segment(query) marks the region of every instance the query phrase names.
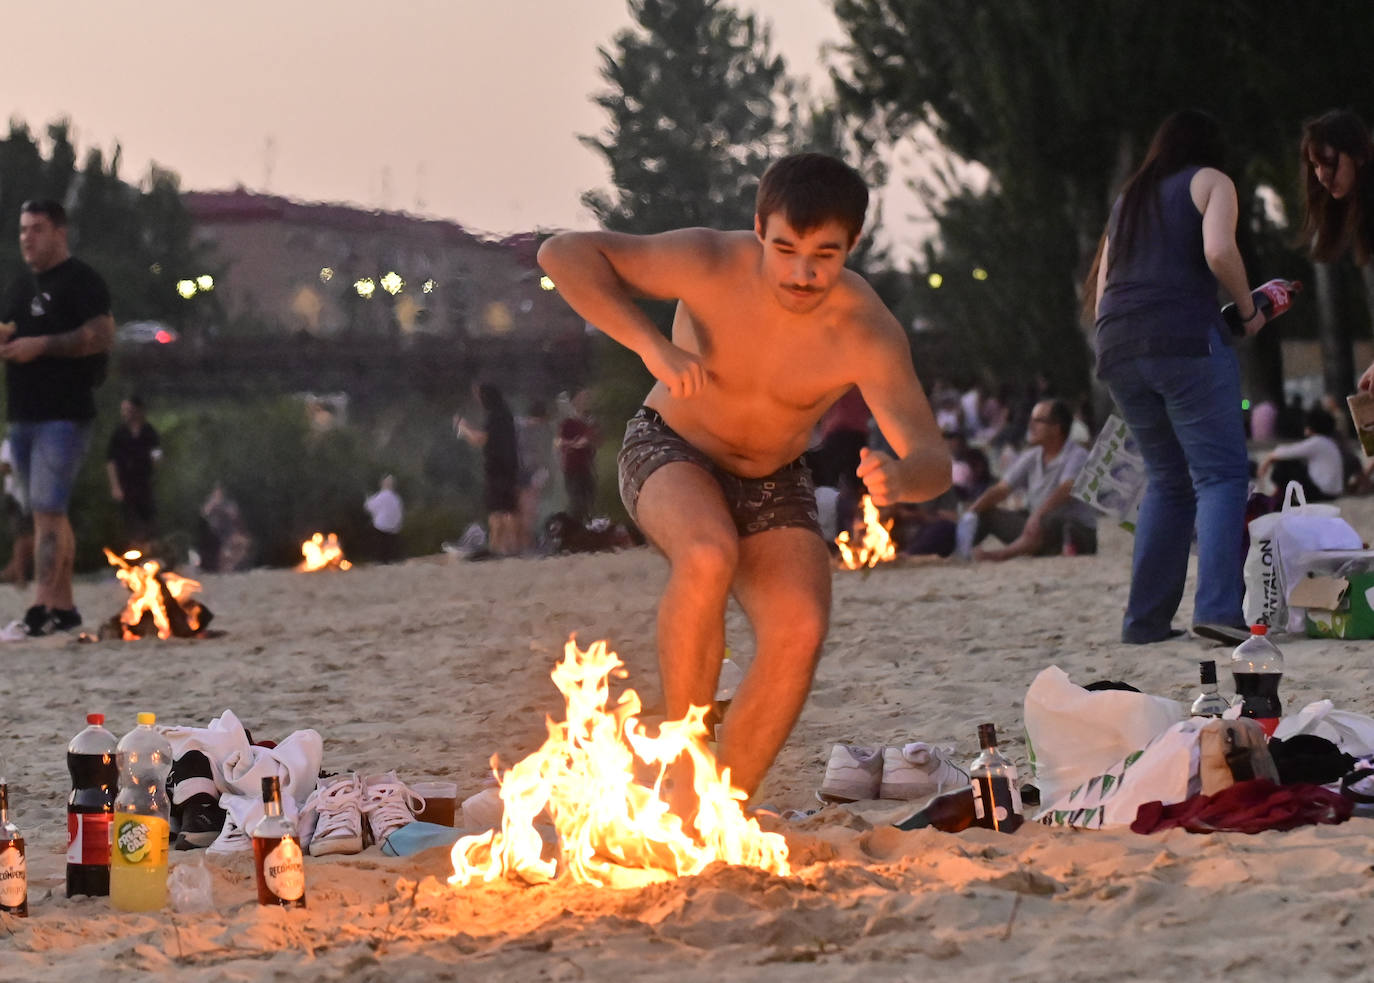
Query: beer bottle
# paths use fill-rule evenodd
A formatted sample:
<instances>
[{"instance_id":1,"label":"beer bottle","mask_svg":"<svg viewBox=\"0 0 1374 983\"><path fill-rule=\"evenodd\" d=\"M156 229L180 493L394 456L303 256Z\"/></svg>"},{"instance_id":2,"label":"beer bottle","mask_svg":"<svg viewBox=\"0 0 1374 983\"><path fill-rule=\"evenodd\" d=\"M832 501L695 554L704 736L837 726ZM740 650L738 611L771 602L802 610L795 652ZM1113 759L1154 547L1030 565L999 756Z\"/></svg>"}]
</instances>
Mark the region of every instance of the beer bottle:
<instances>
[{"instance_id":1,"label":"beer bottle","mask_svg":"<svg viewBox=\"0 0 1374 983\"><path fill-rule=\"evenodd\" d=\"M305 907L305 878L303 858L295 821L283 813L279 777L272 776L261 779L265 815L251 830L258 901L260 905L288 907Z\"/></svg>"},{"instance_id":2,"label":"beer bottle","mask_svg":"<svg viewBox=\"0 0 1374 983\"><path fill-rule=\"evenodd\" d=\"M24 838L9 816L8 781L4 774L3 764L0 764L0 911L20 917L28 917L26 852Z\"/></svg>"},{"instance_id":3,"label":"beer bottle","mask_svg":"<svg viewBox=\"0 0 1374 983\"><path fill-rule=\"evenodd\" d=\"M973 824L975 817L974 794L971 786L966 785L934 797L915 813L903 820L894 824L898 829L909 830L931 827L944 832L955 833L963 831Z\"/></svg>"}]
</instances>

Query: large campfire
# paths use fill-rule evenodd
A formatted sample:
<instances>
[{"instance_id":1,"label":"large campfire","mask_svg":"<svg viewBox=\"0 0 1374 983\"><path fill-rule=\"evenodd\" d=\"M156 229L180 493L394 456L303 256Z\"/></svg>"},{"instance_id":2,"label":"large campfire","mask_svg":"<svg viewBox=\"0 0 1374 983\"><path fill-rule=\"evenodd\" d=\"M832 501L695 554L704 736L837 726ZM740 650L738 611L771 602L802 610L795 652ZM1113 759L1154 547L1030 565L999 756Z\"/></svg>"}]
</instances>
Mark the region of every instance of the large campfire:
<instances>
[{"instance_id":1,"label":"large campfire","mask_svg":"<svg viewBox=\"0 0 1374 983\"><path fill-rule=\"evenodd\" d=\"M296 569L303 572L314 572L328 569L349 570L353 564L346 559L336 534L331 532L327 535L316 531L309 539L302 543L301 549L303 560Z\"/></svg>"},{"instance_id":2,"label":"large campfire","mask_svg":"<svg viewBox=\"0 0 1374 983\"><path fill-rule=\"evenodd\" d=\"M460 839L452 850L452 886L508 878L534 885L560 878L598 886L632 887L698 873L714 861L751 866L782 875L789 873L786 843L780 835L765 832L741 808L748 795L730 785L729 769L720 770L706 742L705 707L693 707L684 719L662 723L653 737L638 720L642 702L634 689L626 689L608 710L610 675L624 678L623 663L601 640L582 652L571 638L551 677L566 700L566 721L546 720L548 736L541 748L498 777L504 810L500 829ZM698 807L688 822L671 811L664 798L668 771L684 772L681 759L690 761ZM637 779L636 773L655 776L648 785ZM555 841L547 847L541 825Z\"/></svg>"},{"instance_id":3,"label":"large campfire","mask_svg":"<svg viewBox=\"0 0 1374 983\"><path fill-rule=\"evenodd\" d=\"M865 526L861 541L857 544L852 543L849 531L841 531L835 541L840 553L841 561L844 567L851 570L870 569L881 563L894 561L896 557L896 548L890 534L895 520L890 520L885 524L880 521L878 507L874 505L870 496L864 495L862 504Z\"/></svg>"},{"instance_id":4,"label":"large campfire","mask_svg":"<svg viewBox=\"0 0 1374 983\"><path fill-rule=\"evenodd\" d=\"M116 577L130 590L130 597L124 609L103 626L100 636L118 638L129 641L155 636L164 639L173 637L186 638L199 636L205 631L212 617L211 612L192 596L202 588L200 583L167 570L155 559L144 559L139 551L129 551L121 556L106 548L104 552L109 563L116 568Z\"/></svg>"}]
</instances>

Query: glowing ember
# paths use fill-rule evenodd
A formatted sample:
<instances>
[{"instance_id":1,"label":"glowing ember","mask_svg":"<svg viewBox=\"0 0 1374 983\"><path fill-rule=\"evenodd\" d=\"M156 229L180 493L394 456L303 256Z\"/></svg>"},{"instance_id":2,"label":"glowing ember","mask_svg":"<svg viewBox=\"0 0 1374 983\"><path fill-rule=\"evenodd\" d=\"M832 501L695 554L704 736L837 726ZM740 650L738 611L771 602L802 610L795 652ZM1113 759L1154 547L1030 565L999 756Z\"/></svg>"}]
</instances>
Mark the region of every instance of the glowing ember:
<instances>
[{"instance_id":1,"label":"glowing ember","mask_svg":"<svg viewBox=\"0 0 1374 983\"><path fill-rule=\"evenodd\" d=\"M132 550L120 557L107 548L103 550L109 563L116 568L116 577L132 592L124 610L117 617L124 640L135 640L145 636L144 621L150 617L159 638L194 635L205 626L204 608L191 597L202 588L199 582L162 569L158 561L150 559L140 563L141 553Z\"/></svg>"},{"instance_id":2,"label":"glowing ember","mask_svg":"<svg viewBox=\"0 0 1374 983\"><path fill-rule=\"evenodd\" d=\"M498 777L504 810L500 830L460 839L452 850L453 886L512 877L534 884L562 877L597 886L628 887L697 874L712 862L751 866L782 875L789 873L786 843L780 835L765 832L741 810L747 794L731 787L729 770L720 771L705 741L704 707L693 707L684 719L662 723L657 737L650 737L636 718L642 706L636 691L628 688L608 711L609 675L624 677L623 662L600 641L582 652L571 638L551 676L566 700L566 722L546 721L548 737L541 748ZM685 756L691 762L699 810L689 827L670 810L660 794L668 765ZM551 821L558 840L552 857L545 859L545 843L535 825L542 815ZM636 781L636 763L657 774L651 786Z\"/></svg>"},{"instance_id":3,"label":"glowing ember","mask_svg":"<svg viewBox=\"0 0 1374 983\"><path fill-rule=\"evenodd\" d=\"M300 571L311 572L332 568L343 570L351 569L352 564L345 558L335 533L330 533L326 536L317 532L308 540L303 543L301 549L304 560L296 569Z\"/></svg>"},{"instance_id":4,"label":"glowing ember","mask_svg":"<svg viewBox=\"0 0 1374 983\"><path fill-rule=\"evenodd\" d=\"M885 525L879 522L879 512L869 496L865 495L862 502L865 525L865 529L862 541L856 549L850 546L850 533L842 530L836 540L844 566L849 569L871 568L882 562L895 560L896 550L890 534L894 521L890 519Z\"/></svg>"}]
</instances>

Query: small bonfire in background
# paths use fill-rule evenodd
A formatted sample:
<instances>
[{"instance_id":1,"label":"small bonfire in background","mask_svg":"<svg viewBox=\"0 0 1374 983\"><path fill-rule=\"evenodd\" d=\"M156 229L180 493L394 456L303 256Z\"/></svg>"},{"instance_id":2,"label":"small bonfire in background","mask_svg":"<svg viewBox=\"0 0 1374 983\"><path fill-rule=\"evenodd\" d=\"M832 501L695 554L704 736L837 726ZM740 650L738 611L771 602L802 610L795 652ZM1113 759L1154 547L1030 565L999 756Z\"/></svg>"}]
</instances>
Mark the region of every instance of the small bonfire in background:
<instances>
[{"instance_id":1,"label":"small bonfire in background","mask_svg":"<svg viewBox=\"0 0 1374 983\"><path fill-rule=\"evenodd\" d=\"M144 559L140 552L135 550L119 555L107 548L103 550L109 563L116 568L116 576L129 590L131 595L124 609L102 626L101 637L131 641L155 636L162 639L199 637L203 635L212 617L211 611L192 596L201 589L201 583L164 569L156 559Z\"/></svg>"},{"instance_id":2,"label":"small bonfire in background","mask_svg":"<svg viewBox=\"0 0 1374 983\"><path fill-rule=\"evenodd\" d=\"M886 524L879 522L879 511L869 495L864 495L862 504L865 526L862 541L856 546L852 544L849 531L842 531L835 541L844 567L851 570L870 569L881 563L890 562L896 559L896 548L890 534L895 520L889 520Z\"/></svg>"},{"instance_id":3,"label":"small bonfire in background","mask_svg":"<svg viewBox=\"0 0 1374 983\"><path fill-rule=\"evenodd\" d=\"M303 572L313 572L327 569L350 570L352 565L346 558L335 533L324 534L317 532L302 544L301 549L303 561L296 569Z\"/></svg>"},{"instance_id":4,"label":"small bonfire in background","mask_svg":"<svg viewBox=\"0 0 1374 983\"><path fill-rule=\"evenodd\" d=\"M697 874L713 862L750 866L781 875L789 874L786 841L778 834L765 832L741 808L748 795L731 786L729 770L720 770L706 742L705 707L693 707L684 719L662 723L655 738L640 724L641 699L627 688L609 710L609 676L625 677L622 661L601 641L582 652L571 639L551 676L566 701L566 721L546 720L548 737L541 748L498 777L503 813L500 829L460 839L452 849L453 886L510 878L534 885L560 878L597 886L627 888ZM699 810L688 824L671 811L662 794L666 771L679 758L690 759ZM548 848L536 824L551 823L558 841ZM637 773L655 776L650 785L637 780Z\"/></svg>"}]
</instances>

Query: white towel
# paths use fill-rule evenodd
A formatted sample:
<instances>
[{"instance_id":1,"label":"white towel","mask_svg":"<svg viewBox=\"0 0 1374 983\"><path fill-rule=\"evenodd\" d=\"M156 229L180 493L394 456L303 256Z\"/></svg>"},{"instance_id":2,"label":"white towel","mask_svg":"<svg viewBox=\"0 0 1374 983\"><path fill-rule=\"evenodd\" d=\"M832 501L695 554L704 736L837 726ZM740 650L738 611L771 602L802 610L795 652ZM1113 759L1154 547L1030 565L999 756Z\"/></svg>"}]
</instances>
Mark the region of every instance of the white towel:
<instances>
[{"instance_id":1,"label":"white towel","mask_svg":"<svg viewBox=\"0 0 1374 983\"><path fill-rule=\"evenodd\" d=\"M210 762L215 784L220 793L220 804L243 830L250 831L263 814L261 782L264 777L278 776L282 787L283 810L288 817L297 815L316 783L323 756L322 739L314 729L296 730L273 749L251 745L242 724L232 711L227 709L206 728L176 727L158 727L172 746L174 759L189 751L202 751Z\"/></svg>"}]
</instances>

